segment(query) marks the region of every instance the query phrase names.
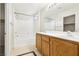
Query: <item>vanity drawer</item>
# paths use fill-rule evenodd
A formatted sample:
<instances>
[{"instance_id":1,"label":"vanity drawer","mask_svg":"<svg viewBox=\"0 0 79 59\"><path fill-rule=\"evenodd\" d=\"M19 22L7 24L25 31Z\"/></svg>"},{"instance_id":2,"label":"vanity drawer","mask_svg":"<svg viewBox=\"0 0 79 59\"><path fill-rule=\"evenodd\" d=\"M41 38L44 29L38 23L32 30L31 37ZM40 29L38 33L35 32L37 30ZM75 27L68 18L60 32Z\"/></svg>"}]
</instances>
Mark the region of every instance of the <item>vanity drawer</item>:
<instances>
[{"instance_id":1,"label":"vanity drawer","mask_svg":"<svg viewBox=\"0 0 79 59\"><path fill-rule=\"evenodd\" d=\"M49 42L49 36L43 35L42 36L42 40L47 41L45 42Z\"/></svg>"}]
</instances>

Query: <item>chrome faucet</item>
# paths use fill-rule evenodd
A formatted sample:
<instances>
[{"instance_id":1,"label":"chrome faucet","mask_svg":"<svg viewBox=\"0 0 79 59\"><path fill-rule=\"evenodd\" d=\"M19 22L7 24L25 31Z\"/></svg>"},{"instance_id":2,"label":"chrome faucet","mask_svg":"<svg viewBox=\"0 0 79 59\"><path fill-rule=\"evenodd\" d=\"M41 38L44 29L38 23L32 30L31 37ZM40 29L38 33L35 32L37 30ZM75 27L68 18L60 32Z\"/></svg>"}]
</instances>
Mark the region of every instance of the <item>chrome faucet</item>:
<instances>
[{"instance_id":1,"label":"chrome faucet","mask_svg":"<svg viewBox=\"0 0 79 59\"><path fill-rule=\"evenodd\" d=\"M67 34L70 36L72 36L72 32L71 31L67 31Z\"/></svg>"}]
</instances>

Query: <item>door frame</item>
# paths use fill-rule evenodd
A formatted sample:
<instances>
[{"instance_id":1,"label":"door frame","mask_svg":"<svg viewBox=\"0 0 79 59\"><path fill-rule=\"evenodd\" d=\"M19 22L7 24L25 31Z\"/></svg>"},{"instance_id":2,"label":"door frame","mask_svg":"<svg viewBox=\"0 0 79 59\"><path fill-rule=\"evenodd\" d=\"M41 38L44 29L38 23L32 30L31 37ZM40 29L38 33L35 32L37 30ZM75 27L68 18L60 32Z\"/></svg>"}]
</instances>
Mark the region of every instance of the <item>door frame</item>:
<instances>
[{"instance_id":1,"label":"door frame","mask_svg":"<svg viewBox=\"0 0 79 59\"><path fill-rule=\"evenodd\" d=\"M12 3L5 3L5 56L9 56L12 55L12 50L14 37L13 35L14 35L13 30L14 26L13 28L13 19L14 21L13 16L13 10L12 6L13 8Z\"/></svg>"}]
</instances>

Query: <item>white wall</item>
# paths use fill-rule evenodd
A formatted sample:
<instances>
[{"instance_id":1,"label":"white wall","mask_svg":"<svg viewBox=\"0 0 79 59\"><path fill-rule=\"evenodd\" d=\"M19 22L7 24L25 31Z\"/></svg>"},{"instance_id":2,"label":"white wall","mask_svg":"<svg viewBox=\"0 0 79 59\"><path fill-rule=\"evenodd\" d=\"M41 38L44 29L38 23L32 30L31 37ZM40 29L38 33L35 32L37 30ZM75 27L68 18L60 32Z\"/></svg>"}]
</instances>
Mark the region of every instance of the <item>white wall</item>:
<instances>
[{"instance_id":1,"label":"white wall","mask_svg":"<svg viewBox=\"0 0 79 59\"><path fill-rule=\"evenodd\" d=\"M43 8L40 12L40 31L45 31L44 28L45 18L44 18L46 15L45 9L46 10L47 9Z\"/></svg>"},{"instance_id":2,"label":"white wall","mask_svg":"<svg viewBox=\"0 0 79 59\"><path fill-rule=\"evenodd\" d=\"M36 14L38 15L33 16L34 26L34 33L41 31L40 30L40 13Z\"/></svg>"}]
</instances>

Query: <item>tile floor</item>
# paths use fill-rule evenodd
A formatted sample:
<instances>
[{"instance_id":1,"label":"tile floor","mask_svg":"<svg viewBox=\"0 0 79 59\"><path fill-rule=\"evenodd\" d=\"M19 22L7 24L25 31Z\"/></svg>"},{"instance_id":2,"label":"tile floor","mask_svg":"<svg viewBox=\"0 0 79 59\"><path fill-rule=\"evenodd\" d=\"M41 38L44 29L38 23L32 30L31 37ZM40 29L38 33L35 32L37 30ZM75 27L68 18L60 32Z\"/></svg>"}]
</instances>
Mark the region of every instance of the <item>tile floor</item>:
<instances>
[{"instance_id":1,"label":"tile floor","mask_svg":"<svg viewBox=\"0 0 79 59\"><path fill-rule=\"evenodd\" d=\"M33 53L29 53L31 54L26 54L22 56L34 56Z\"/></svg>"},{"instance_id":2,"label":"tile floor","mask_svg":"<svg viewBox=\"0 0 79 59\"><path fill-rule=\"evenodd\" d=\"M26 53L32 51L34 51L35 52L37 56L41 56L41 55L38 51L35 46L28 47L26 46L22 46L24 47L13 48L12 55L14 56ZM31 52L30 54L22 55L25 56L34 56Z\"/></svg>"}]
</instances>

